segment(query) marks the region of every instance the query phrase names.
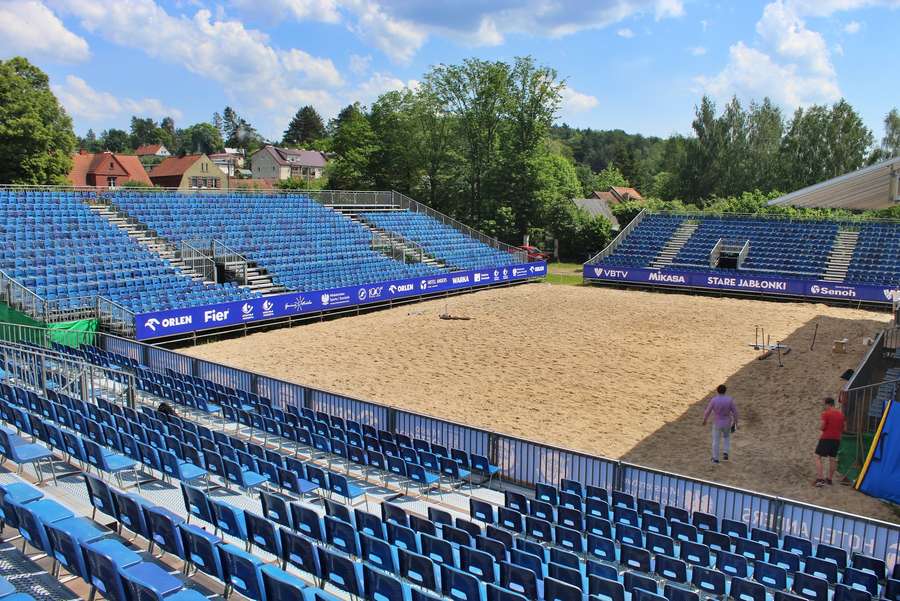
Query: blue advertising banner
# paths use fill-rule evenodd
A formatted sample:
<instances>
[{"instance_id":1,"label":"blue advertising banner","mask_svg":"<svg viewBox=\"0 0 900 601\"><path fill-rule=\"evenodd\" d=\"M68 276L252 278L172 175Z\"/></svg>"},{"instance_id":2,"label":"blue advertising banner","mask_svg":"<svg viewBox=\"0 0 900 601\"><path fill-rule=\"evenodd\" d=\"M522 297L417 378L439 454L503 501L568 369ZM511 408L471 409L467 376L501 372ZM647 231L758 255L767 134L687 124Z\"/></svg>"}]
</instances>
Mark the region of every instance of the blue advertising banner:
<instances>
[{"instance_id":1,"label":"blue advertising banner","mask_svg":"<svg viewBox=\"0 0 900 601\"><path fill-rule=\"evenodd\" d=\"M428 277L398 280L309 292L295 292L241 301L138 314L135 318L136 338L141 340L290 316L381 302L408 297L454 290L486 286L493 284L547 276L546 261L533 263L506 265L493 268L446 273Z\"/></svg>"},{"instance_id":2,"label":"blue advertising banner","mask_svg":"<svg viewBox=\"0 0 900 601\"><path fill-rule=\"evenodd\" d=\"M815 298L890 303L900 298L900 289L867 285L842 284L820 280L789 278L773 274L761 274L738 272L668 269L658 269L589 265L584 265L583 274L586 279L629 282L668 286L728 290L774 295L783 295Z\"/></svg>"}]
</instances>

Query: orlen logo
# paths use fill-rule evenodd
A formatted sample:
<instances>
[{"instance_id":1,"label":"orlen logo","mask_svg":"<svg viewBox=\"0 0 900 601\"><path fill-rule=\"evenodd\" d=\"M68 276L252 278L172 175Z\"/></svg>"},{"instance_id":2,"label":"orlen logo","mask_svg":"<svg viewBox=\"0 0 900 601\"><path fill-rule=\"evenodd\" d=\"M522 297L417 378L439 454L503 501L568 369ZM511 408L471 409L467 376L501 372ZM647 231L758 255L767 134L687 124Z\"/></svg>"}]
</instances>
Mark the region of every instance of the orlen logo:
<instances>
[{"instance_id":1,"label":"orlen logo","mask_svg":"<svg viewBox=\"0 0 900 601\"><path fill-rule=\"evenodd\" d=\"M815 285L810 286L810 293L814 295L832 297L855 298L857 295L856 290L851 288L830 288L825 286Z\"/></svg>"},{"instance_id":2,"label":"orlen logo","mask_svg":"<svg viewBox=\"0 0 900 601\"><path fill-rule=\"evenodd\" d=\"M192 315L182 315L184 316L167 318L160 320L156 318L150 318L145 323L146 328L152 331L157 331L157 327L160 327L164 329L182 325L190 325L192 322Z\"/></svg>"},{"instance_id":3,"label":"orlen logo","mask_svg":"<svg viewBox=\"0 0 900 601\"><path fill-rule=\"evenodd\" d=\"M400 293L413 291L415 287L411 282L406 284L398 285L390 285L388 289L390 294Z\"/></svg>"}]
</instances>

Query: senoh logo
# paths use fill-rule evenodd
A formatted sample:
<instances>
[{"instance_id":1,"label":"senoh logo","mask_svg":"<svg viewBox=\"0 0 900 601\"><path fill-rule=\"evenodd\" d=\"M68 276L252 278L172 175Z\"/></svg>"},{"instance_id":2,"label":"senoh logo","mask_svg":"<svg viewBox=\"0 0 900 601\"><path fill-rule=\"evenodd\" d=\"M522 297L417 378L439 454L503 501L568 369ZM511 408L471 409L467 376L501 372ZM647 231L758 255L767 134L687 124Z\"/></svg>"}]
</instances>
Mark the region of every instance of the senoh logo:
<instances>
[{"instance_id":1,"label":"senoh logo","mask_svg":"<svg viewBox=\"0 0 900 601\"><path fill-rule=\"evenodd\" d=\"M856 290L852 288L831 288L826 286L812 285L810 288L810 293L814 295L830 297L847 298L855 298L857 295Z\"/></svg>"}]
</instances>

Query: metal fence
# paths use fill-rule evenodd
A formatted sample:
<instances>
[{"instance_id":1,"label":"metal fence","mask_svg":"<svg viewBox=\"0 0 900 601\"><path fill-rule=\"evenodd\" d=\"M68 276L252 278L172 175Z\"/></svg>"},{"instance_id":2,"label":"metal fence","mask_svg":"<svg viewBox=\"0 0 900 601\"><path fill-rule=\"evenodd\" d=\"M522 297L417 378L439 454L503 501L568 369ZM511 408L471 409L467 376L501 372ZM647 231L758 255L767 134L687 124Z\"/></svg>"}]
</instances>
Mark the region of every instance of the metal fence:
<instances>
[{"instance_id":1,"label":"metal fence","mask_svg":"<svg viewBox=\"0 0 900 601\"><path fill-rule=\"evenodd\" d=\"M210 256L211 251L205 247L201 248L196 245L186 241L181 241L178 253L179 258L184 262L185 268L201 275L205 281L218 282L216 266L214 261Z\"/></svg>"},{"instance_id":2,"label":"metal fence","mask_svg":"<svg viewBox=\"0 0 900 601\"><path fill-rule=\"evenodd\" d=\"M467 451L486 455L494 465L499 465L504 481L527 486L567 478L632 494L661 503L741 521L777 532L808 537L815 543L822 542L881 558L891 564L897 561L900 544L900 525L716 483L514 437L304 386L211 362L107 334L97 334L95 346L136 360L153 369L164 373L168 370L205 378L225 386L244 389L270 398L277 407L302 406L362 422L384 430L422 438ZM13 324L0 324L0 334L39 344L49 344L48 330Z\"/></svg>"},{"instance_id":3,"label":"metal fence","mask_svg":"<svg viewBox=\"0 0 900 601\"><path fill-rule=\"evenodd\" d=\"M613 253L616 249L625 239L639 224L648 213L646 209L642 209L626 226L619 231L618 235L614 238L610 244L588 260L585 264L594 264L607 257Z\"/></svg>"}]
</instances>

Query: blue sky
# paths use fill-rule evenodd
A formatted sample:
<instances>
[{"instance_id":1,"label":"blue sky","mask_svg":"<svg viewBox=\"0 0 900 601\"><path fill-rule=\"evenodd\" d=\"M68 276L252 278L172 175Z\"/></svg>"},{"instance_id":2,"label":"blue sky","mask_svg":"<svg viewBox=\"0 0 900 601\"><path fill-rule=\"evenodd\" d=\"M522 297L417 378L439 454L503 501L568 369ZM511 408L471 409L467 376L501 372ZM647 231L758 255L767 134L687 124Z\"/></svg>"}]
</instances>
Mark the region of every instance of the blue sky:
<instances>
[{"instance_id":1,"label":"blue sky","mask_svg":"<svg viewBox=\"0 0 900 601\"><path fill-rule=\"evenodd\" d=\"M172 115L180 127L209 118L229 104L268 137L278 139L298 106L312 103L327 119L352 100L369 103L384 91L415 85L432 64L458 62L465 58L506 59L526 54L555 69L568 82L559 121L582 127L613 128L650 135L688 133L694 105L705 92L722 103L735 94L744 101L769 95L789 113L797 106L848 98L879 138L885 113L900 102L900 78L895 67L900 51L900 0L696 0L0 0L0 59L23 54L48 72L55 92L74 119L77 133L114 127L126 128L132 113L157 118Z\"/></svg>"}]
</instances>

